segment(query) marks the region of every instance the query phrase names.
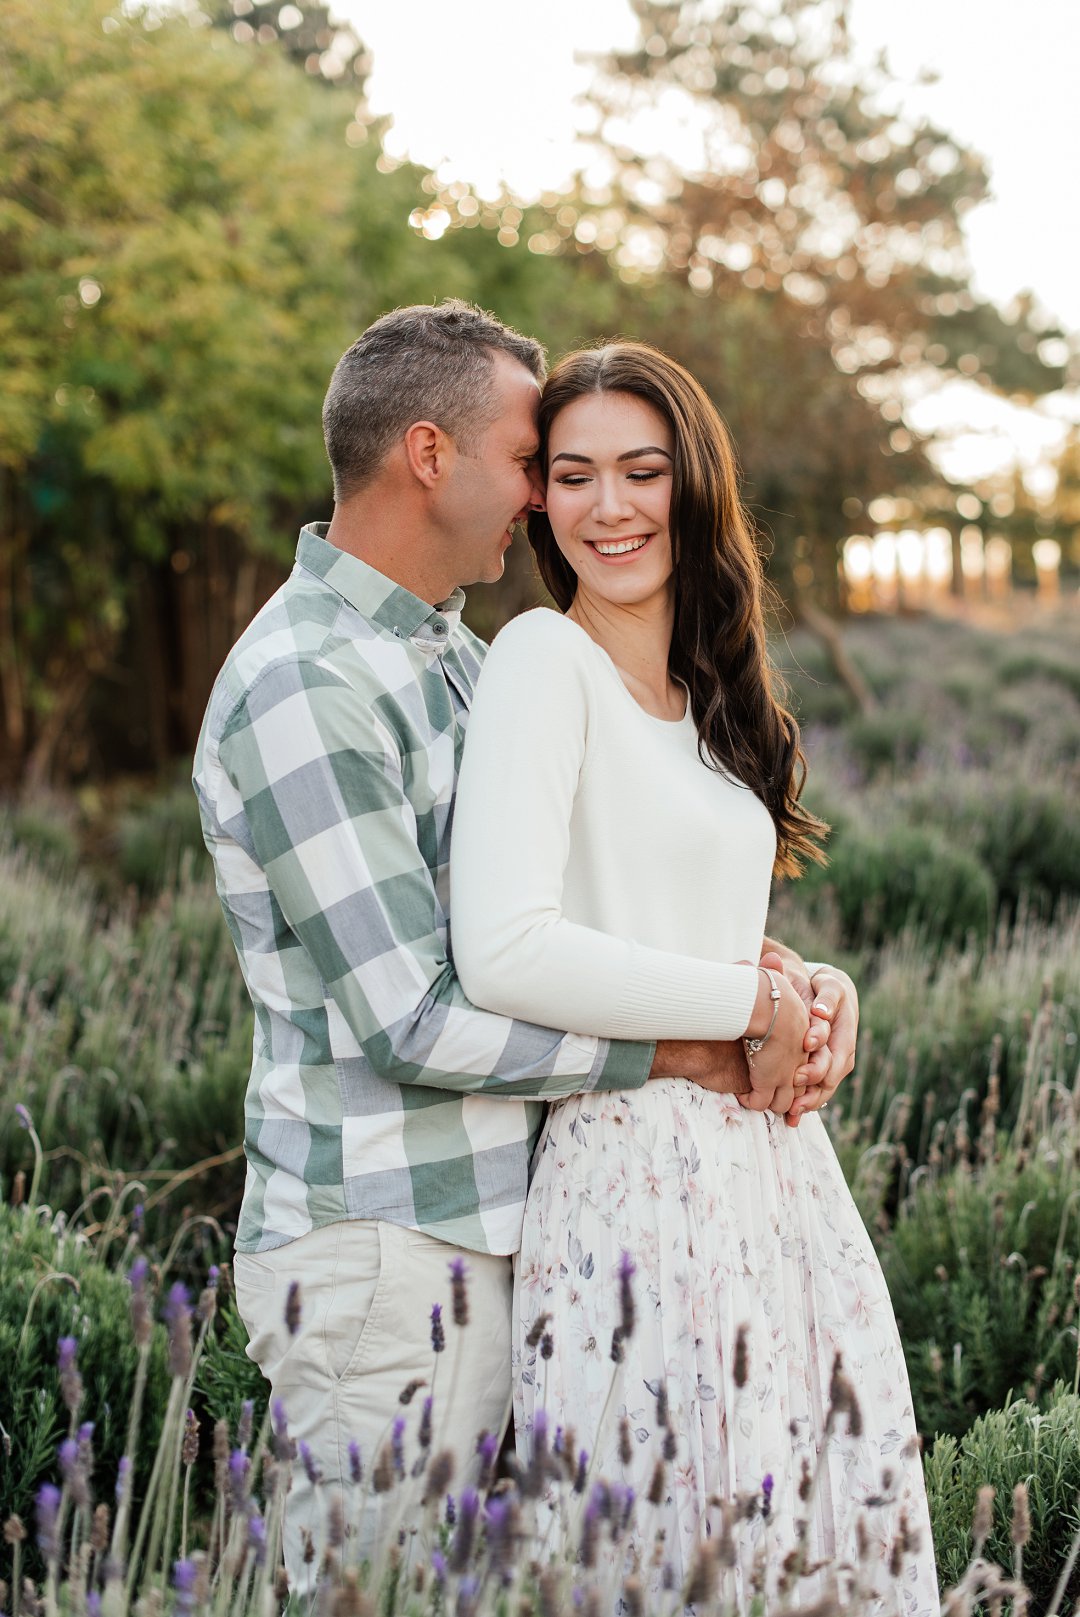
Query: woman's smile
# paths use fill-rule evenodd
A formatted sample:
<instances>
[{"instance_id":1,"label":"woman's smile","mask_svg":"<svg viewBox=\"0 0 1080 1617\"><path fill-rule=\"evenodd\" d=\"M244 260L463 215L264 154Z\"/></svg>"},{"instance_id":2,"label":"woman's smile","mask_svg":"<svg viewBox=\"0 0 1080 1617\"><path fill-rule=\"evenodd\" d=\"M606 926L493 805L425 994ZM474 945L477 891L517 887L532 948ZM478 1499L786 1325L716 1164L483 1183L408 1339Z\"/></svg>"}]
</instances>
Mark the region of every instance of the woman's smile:
<instances>
[{"instance_id":1,"label":"woman's smile","mask_svg":"<svg viewBox=\"0 0 1080 1617\"><path fill-rule=\"evenodd\" d=\"M587 539L583 540L600 558L609 563L623 563L633 560L649 545L654 534L628 536L618 539Z\"/></svg>"}]
</instances>

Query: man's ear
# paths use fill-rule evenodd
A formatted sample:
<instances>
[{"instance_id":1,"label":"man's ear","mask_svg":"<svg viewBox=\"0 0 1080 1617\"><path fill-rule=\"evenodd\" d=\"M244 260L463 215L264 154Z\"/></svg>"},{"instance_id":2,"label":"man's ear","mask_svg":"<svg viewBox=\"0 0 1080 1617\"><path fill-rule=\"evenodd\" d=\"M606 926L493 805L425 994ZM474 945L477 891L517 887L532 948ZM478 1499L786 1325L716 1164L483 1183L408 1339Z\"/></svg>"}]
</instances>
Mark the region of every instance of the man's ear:
<instances>
[{"instance_id":1,"label":"man's ear","mask_svg":"<svg viewBox=\"0 0 1080 1617\"><path fill-rule=\"evenodd\" d=\"M429 489L445 478L452 465L456 450L454 443L442 429L430 421L422 421L411 424L403 438L407 464L414 477Z\"/></svg>"}]
</instances>

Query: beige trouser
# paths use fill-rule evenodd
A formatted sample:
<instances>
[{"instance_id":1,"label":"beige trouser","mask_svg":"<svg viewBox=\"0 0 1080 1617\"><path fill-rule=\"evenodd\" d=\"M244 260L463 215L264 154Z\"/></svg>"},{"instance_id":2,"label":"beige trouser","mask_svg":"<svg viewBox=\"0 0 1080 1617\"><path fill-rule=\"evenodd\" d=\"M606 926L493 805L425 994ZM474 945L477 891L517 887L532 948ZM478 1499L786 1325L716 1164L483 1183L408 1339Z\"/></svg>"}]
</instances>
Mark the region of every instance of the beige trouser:
<instances>
[{"instance_id":1,"label":"beige trouser","mask_svg":"<svg viewBox=\"0 0 1080 1617\"><path fill-rule=\"evenodd\" d=\"M349 1551L362 1559L386 1548L378 1536L398 1529L397 1511L413 1491L412 1526L423 1483L396 1483L393 1493L371 1498L371 1476L397 1416L405 1416L405 1465L409 1472L419 1454L417 1435L425 1396L434 1391L432 1454L448 1447L457 1456L451 1492L477 1477L476 1439L483 1429L501 1436L510 1405L511 1259L467 1251L385 1221L348 1221L321 1228L267 1253L235 1255L234 1272L239 1311L250 1338L248 1354L259 1366L285 1410L292 1440L306 1443L322 1476L314 1486L297 1458L285 1517L284 1554L292 1595L312 1593L325 1540L325 1522L332 1493L340 1493L351 1534ZM449 1263L456 1256L465 1258L469 1322L464 1328L453 1324ZM446 1346L436 1360L431 1337L431 1310L441 1303ZM285 1318L289 1285L299 1282L300 1325L292 1335ZM359 1444L365 1478L359 1490L350 1483L350 1442ZM427 1383L404 1408L398 1400L403 1389L415 1378ZM310 1535L316 1554L305 1559L305 1535Z\"/></svg>"}]
</instances>

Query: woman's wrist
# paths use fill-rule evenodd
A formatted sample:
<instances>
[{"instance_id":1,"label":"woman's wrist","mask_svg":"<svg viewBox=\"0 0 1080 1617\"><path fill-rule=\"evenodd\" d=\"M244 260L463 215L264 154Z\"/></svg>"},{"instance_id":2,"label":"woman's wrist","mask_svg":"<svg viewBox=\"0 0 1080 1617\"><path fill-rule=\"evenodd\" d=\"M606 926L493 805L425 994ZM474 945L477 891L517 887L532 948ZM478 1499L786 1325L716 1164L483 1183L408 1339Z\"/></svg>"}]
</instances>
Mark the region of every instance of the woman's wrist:
<instances>
[{"instance_id":1,"label":"woman's wrist","mask_svg":"<svg viewBox=\"0 0 1080 1617\"><path fill-rule=\"evenodd\" d=\"M776 1024L781 996L778 974L766 967L758 966L759 983L753 1011L743 1039L748 1059L752 1059L765 1044L771 1035Z\"/></svg>"}]
</instances>

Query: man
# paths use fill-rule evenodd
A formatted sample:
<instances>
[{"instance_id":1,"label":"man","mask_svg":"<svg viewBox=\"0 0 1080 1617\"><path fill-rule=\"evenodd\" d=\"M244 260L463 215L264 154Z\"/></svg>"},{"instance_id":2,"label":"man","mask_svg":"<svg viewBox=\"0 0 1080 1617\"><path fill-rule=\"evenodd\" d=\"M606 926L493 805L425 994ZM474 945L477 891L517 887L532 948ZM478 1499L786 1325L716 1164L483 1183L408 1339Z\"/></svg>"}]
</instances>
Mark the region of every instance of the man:
<instances>
[{"instance_id":1,"label":"man","mask_svg":"<svg viewBox=\"0 0 1080 1617\"><path fill-rule=\"evenodd\" d=\"M499 579L513 529L536 497L536 408L544 367L541 347L467 304L397 310L376 322L338 362L323 411L336 498L332 523L302 530L294 572L235 645L213 689L196 757L195 782L221 897L256 1012L256 1033L245 1115L248 1173L234 1265L238 1302L258 1362L329 1487L341 1485L357 1462L375 1466L399 1416L414 1446L423 1416L423 1393L400 1405L406 1384L430 1381L441 1346L435 1441L458 1455L457 1483L467 1480L479 1430L501 1431L509 1405L511 1255L518 1247L530 1156L545 1099L677 1075L727 1092L748 1087L741 1047L684 1042L619 1044L514 1022L470 1005L455 977L450 950L447 879L450 819L468 709L485 647L461 623L462 583ZM800 1108L821 1104L853 1062L855 1007L848 979L824 970L805 991L816 1003ZM313 1470L298 1470L288 1508L284 1554L293 1590L310 1589L320 1510ZM462 1282L450 1277L453 1259L464 1259L471 1325L461 1326Z\"/></svg>"}]
</instances>

